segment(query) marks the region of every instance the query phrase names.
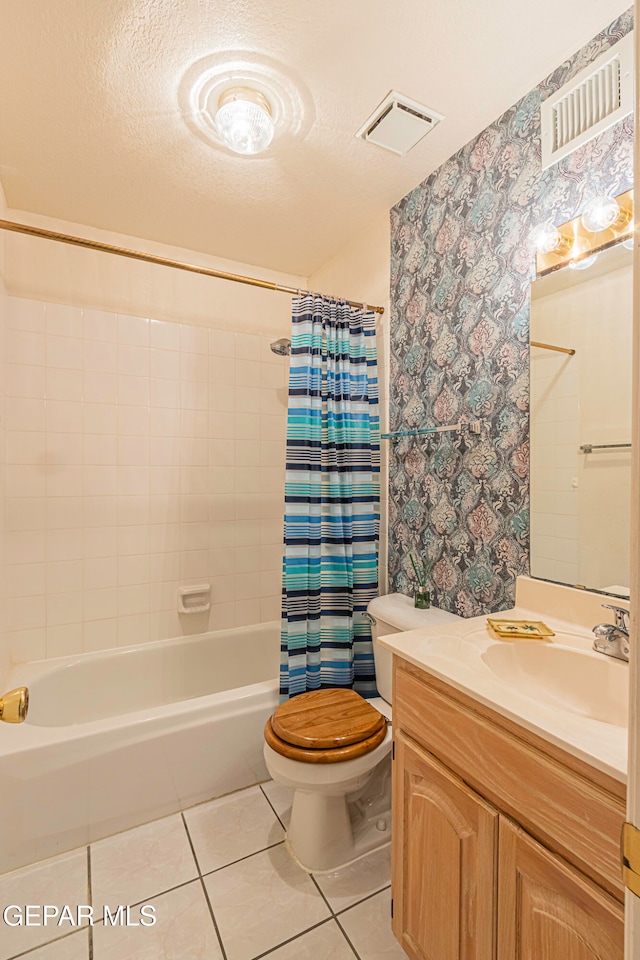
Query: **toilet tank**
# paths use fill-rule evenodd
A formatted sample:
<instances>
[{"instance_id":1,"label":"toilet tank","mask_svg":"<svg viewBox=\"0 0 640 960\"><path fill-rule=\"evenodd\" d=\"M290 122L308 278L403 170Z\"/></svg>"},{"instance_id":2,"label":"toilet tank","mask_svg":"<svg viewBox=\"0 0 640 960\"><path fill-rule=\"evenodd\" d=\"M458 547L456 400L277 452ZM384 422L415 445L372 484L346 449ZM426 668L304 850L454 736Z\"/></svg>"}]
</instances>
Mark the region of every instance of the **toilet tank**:
<instances>
[{"instance_id":1,"label":"toilet tank","mask_svg":"<svg viewBox=\"0 0 640 960\"><path fill-rule=\"evenodd\" d=\"M373 649L376 672L376 681L379 694L386 702L391 703L392 687L392 653L376 642L378 637L396 633L448 623L462 618L432 606L428 609L417 609L414 605L414 598L398 593L376 597L369 603L367 611L373 621L372 626Z\"/></svg>"}]
</instances>

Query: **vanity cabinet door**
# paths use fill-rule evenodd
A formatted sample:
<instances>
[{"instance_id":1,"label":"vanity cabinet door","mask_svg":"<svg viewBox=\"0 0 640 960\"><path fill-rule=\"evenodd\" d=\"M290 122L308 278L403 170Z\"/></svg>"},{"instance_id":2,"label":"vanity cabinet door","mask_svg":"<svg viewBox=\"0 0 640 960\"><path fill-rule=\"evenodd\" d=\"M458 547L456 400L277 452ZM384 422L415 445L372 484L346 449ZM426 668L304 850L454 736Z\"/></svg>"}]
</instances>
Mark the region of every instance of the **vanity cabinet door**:
<instances>
[{"instance_id":1,"label":"vanity cabinet door","mask_svg":"<svg viewBox=\"0 0 640 960\"><path fill-rule=\"evenodd\" d=\"M494 960L494 922L498 820L498 813L432 757L399 732L395 741L393 815L393 930L402 947L412 960Z\"/></svg>"},{"instance_id":2,"label":"vanity cabinet door","mask_svg":"<svg viewBox=\"0 0 640 960\"><path fill-rule=\"evenodd\" d=\"M624 919L622 906L568 865L551 854L507 819L501 816L499 829L498 908L498 960L623 960Z\"/></svg>"}]
</instances>

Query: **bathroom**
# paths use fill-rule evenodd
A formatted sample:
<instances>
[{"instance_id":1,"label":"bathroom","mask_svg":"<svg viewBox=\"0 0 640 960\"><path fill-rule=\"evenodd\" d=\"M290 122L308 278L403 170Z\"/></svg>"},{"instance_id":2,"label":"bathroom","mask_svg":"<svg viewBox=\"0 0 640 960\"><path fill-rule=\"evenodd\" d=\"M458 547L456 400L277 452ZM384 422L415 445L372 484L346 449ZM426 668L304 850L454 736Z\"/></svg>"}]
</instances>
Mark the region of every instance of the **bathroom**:
<instances>
[{"instance_id":1,"label":"bathroom","mask_svg":"<svg viewBox=\"0 0 640 960\"><path fill-rule=\"evenodd\" d=\"M410 1L392 10L383 0L322 4L115 0L98 4L8 0L3 7L0 173L0 452L0 694L24 685L30 692L26 722L0 724L0 767L4 778L0 880L0 960L311 958L317 960L543 956L538 927L523 910L524 945L494 913L513 895L502 857L518 863L520 889L526 888L533 842L568 882L594 896L591 952L577 953L573 939L556 956L621 958L623 887L612 864L626 800L626 697L632 663L595 653L571 660L597 626L626 625L625 614L601 610L602 601L627 610L638 578L633 550L631 377L631 260L626 196L633 187L633 102L543 169L540 150L541 106L619 43L632 55L633 13L624 3L497 4L492 28L480 3L438 8ZM279 705L289 371L297 362L291 312L309 290L349 301L375 332L379 394L379 502L376 506L377 595L403 594L399 609L371 607L374 635L400 634L372 647L379 672L375 720L382 774L379 797L389 798L391 730L377 654L395 654L393 809L365 792L369 828L363 848L347 856L341 834L338 861L305 861L309 817L316 823L322 857L332 850L318 822L336 830L336 807L299 801L296 828L285 766L268 753L262 730ZM543 693L551 734L493 677L476 693L437 645L464 652L463 623L516 610L568 637ZM263 153L242 156L222 140L209 107L231 89L236 74L267 99L275 130ZM619 198L621 229L590 271L559 270L563 232L600 195ZM546 807L530 811L509 780L490 788L460 746L465 737L488 763L519 745L518 772L556 770L553 797L569 826L560 838ZM429 114L412 148L383 148L386 95L396 91L408 109ZM458 842L423 806L427 781L440 798L463 783L464 803L453 800L463 874L435 866ZM628 325L584 363L604 309L615 295L628 311ZM580 677L588 729L557 707L564 676ZM512 685L532 675L489 647L479 655ZM451 904L458 884L499 891L487 902ZM640 912L627 891L626 958L633 958ZM483 886L476 834L500 867ZM104 922L102 905L129 907L129 924ZM585 279L580 308L568 307L570 273ZM540 253L540 231L560 230L556 252ZM584 853L571 817L576 808L596 830L583 833ZM420 579L432 593L429 610L413 606ZM640 823L631 789L626 820ZM539 704L534 686L523 688L523 702ZM403 817L423 824L408 840ZM436 437L401 435L451 426ZM430 723L411 704L422 696ZM302 764L321 772L341 764ZM628 769L637 769L632 735ZM64 904L74 915L57 924Z\"/></svg>"}]
</instances>

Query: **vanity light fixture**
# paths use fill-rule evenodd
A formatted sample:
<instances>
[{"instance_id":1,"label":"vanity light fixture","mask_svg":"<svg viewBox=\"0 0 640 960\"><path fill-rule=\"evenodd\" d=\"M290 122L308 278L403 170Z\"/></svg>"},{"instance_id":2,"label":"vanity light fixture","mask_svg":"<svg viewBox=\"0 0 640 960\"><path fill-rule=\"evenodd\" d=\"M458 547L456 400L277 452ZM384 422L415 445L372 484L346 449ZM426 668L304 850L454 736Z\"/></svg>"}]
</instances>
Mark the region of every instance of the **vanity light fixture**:
<instances>
[{"instance_id":1,"label":"vanity light fixture","mask_svg":"<svg viewBox=\"0 0 640 960\"><path fill-rule=\"evenodd\" d=\"M272 141L275 130L271 107L266 97L258 91L245 87L234 87L228 89L221 95L215 117L216 128L225 145L234 152L244 155L255 155L265 150Z\"/></svg>"},{"instance_id":2,"label":"vanity light fixture","mask_svg":"<svg viewBox=\"0 0 640 960\"><path fill-rule=\"evenodd\" d=\"M599 196L592 200L583 213L581 218L582 226L590 233L597 233L605 230L611 227L618 219L620 215L620 208L618 202L614 198L607 196Z\"/></svg>"},{"instance_id":3,"label":"vanity light fixture","mask_svg":"<svg viewBox=\"0 0 640 960\"><path fill-rule=\"evenodd\" d=\"M572 260L567 264L571 269L580 270L585 270L592 266L596 261L598 257L597 253L590 256L576 261Z\"/></svg>"},{"instance_id":4,"label":"vanity light fixture","mask_svg":"<svg viewBox=\"0 0 640 960\"><path fill-rule=\"evenodd\" d=\"M603 193L591 200L582 213L570 221L556 226L546 221L531 233L529 243L535 248L536 275L540 277L569 265L574 269L587 269L592 262L591 255L633 238L633 190L629 190L615 197Z\"/></svg>"}]
</instances>

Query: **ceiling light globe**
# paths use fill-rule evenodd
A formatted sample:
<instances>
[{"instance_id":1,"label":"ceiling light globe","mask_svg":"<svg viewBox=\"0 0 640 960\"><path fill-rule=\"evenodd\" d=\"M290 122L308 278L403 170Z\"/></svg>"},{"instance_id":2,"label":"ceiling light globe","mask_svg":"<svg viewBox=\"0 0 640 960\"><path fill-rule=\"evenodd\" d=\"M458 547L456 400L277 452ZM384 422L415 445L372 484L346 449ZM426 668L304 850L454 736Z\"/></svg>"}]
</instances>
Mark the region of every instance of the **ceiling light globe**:
<instances>
[{"instance_id":1,"label":"ceiling light globe","mask_svg":"<svg viewBox=\"0 0 640 960\"><path fill-rule=\"evenodd\" d=\"M234 152L244 155L253 155L264 151L272 141L275 129L269 101L259 92L243 88L234 88L227 91L221 96L218 110L215 116L215 124L219 135L226 146Z\"/></svg>"},{"instance_id":2,"label":"ceiling light globe","mask_svg":"<svg viewBox=\"0 0 640 960\"><path fill-rule=\"evenodd\" d=\"M620 209L617 201L613 198L605 196L600 196L593 200L588 206L582 215L582 224L585 230L592 233L602 232L612 226L618 218L620 213Z\"/></svg>"}]
</instances>

